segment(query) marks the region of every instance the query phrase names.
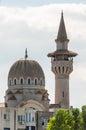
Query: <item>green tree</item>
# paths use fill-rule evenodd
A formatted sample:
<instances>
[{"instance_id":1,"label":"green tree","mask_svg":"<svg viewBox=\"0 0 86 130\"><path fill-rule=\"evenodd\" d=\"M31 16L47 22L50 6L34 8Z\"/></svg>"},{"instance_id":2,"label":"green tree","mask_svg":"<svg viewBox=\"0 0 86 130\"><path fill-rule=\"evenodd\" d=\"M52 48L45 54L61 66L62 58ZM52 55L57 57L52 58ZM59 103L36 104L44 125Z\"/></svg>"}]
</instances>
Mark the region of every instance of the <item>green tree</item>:
<instances>
[{"instance_id":1,"label":"green tree","mask_svg":"<svg viewBox=\"0 0 86 130\"><path fill-rule=\"evenodd\" d=\"M86 130L86 105L85 105L83 106L82 107L82 114L83 126L83 130Z\"/></svg>"},{"instance_id":2,"label":"green tree","mask_svg":"<svg viewBox=\"0 0 86 130\"><path fill-rule=\"evenodd\" d=\"M74 130L82 130L82 121L81 114L78 108L73 108L72 113L74 120Z\"/></svg>"},{"instance_id":3,"label":"green tree","mask_svg":"<svg viewBox=\"0 0 86 130\"><path fill-rule=\"evenodd\" d=\"M58 110L55 116L56 117L52 117L49 122L47 126L46 130L74 130L74 121L73 116L74 115L70 114L69 110L59 109L61 110Z\"/></svg>"}]
</instances>

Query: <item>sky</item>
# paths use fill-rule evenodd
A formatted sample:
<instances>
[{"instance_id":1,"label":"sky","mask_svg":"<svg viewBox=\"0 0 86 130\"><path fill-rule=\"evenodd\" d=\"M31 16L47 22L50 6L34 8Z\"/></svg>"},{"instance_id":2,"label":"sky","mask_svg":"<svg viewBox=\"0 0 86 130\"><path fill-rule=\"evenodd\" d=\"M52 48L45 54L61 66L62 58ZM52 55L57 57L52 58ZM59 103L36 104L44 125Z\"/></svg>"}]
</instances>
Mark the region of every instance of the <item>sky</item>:
<instances>
[{"instance_id":1,"label":"sky","mask_svg":"<svg viewBox=\"0 0 86 130\"><path fill-rule=\"evenodd\" d=\"M24 7L25 5L25 7L28 6L39 6L44 5L58 3L56 4L61 3L74 3L72 2L79 3L84 3L85 5L86 1L84 0L0 0L2 5L11 6L15 6L19 7L20 6Z\"/></svg>"},{"instance_id":2,"label":"sky","mask_svg":"<svg viewBox=\"0 0 86 130\"><path fill-rule=\"evenodd\" d=\"M5 92L7 88L8 73L9 73L10 68L14 62L24 57L26 47L28 51L28 58L36 60L41 66L43 68L45 75L46 80L46 84L45 86L48 91L51 102L52 103L54 103L54 94L55 82L54 75L51 71L51 59L47 57L47 53L55 51L56 47L55 40L57 36L58 29L61 15L61 11L63 10L64 14L65 25L66 27L68 38L70 39L69 46L69 50L73 51L78 53L78 56L74 58L73 66L73 70L74 70L70 76L70 105L81 108L82 105L86 105L86 57L85 59L86 53L86 5L84 0L74 0L66 1L66 2L63 0L59 2L59 0L46 0L38 0L33 2L32 0L1 0L0 7L0 102L4 101Z\"/></svg>"}]
</instances>

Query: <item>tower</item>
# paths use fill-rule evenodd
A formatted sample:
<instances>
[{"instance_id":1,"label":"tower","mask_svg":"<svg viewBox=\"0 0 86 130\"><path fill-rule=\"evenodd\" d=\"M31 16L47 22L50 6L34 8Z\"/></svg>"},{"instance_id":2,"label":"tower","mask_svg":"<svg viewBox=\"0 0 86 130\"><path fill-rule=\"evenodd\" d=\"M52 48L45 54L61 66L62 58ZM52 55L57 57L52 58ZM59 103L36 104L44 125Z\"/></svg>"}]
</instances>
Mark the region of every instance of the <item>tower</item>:
<instances>
[{"instance_id":1,"label":"tower","mask_svg":"<svg viewBox=\"0 0 86 130\"><path fill-rule=\"evenodd\" d=\"M67 36L64 20L63 13L62 11L61 16L60 24L57 37L55 41L56 43L56 51L53 52L48 54L48 57L51 57L52 71L55 75L55 104L58 104L62 106L60 107L69 108L69 76L70 74L73 70L73 57L74 57L78 54L74 52L68 50L68 46L69 38L68 40Z\"/></svg>"}]
</instances>

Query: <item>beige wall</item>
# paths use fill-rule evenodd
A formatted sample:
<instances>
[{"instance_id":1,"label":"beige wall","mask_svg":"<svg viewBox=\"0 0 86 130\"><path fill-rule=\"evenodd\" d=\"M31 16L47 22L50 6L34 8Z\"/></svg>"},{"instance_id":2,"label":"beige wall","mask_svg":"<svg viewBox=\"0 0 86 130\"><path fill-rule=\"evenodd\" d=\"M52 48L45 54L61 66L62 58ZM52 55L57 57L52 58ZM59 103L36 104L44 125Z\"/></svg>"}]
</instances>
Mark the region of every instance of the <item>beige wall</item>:
<instances>
[{"instance_id":1,"label":"beige wall","mask_svg":"<svg viewBox=\"0 0 86 130\"><path fill-rule=\"evenodd\" d=\"M36 126L36 120L32 121L30 121L26 122L26 118L25 121L19 122L18 120L18 116L22 116L20 115L25 116L27 112L28 113L34 114L33 115L35 120L35 110L29 109L25 110L27 109L19 108L15 108L17 109L11 108L0 108L0 130L4 130L4 128L10 128L10 130L17 130L18 128L22 128L22 129L27 127L25 126ZM5 120L4 118L5 114L7 116ZM16 111L16 116L15 114Z\"/></svg>"},{"instance_id":2,"label":"beige wall","mask_svg":"<svg viewBox=\"0 0 86 130\"><path fill-rule=\"evenodd\" d=\"M56 81L55 86L56 84L55 89L55 104L60 104L61 102L61 108L63 104L64 109L65 107L68 108L69 108L69 78L61 78L59 79L57 75L56 78L55 83Z\"/></svg>"}]
</instances>

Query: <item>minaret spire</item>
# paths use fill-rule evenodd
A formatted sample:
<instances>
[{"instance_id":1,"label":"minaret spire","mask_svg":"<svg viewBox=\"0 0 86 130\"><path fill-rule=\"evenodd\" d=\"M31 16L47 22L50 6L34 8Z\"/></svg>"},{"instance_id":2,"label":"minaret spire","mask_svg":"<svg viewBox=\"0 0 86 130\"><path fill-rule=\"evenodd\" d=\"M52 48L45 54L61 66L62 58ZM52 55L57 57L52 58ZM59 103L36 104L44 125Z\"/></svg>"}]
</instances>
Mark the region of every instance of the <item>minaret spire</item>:
<instances>
[{"instance_id":1,"label":"minaret spire","mask_svg":"<svg viewBox=\"0 0 86 130\"><path fill-rule=\"evenodd\" d=\"M61 13L61 17L60 24L57 37L56 41L64 41L68 40L66 31L64 19L63 14L63 10Z\"/></svg>"}]
</instances>

